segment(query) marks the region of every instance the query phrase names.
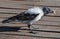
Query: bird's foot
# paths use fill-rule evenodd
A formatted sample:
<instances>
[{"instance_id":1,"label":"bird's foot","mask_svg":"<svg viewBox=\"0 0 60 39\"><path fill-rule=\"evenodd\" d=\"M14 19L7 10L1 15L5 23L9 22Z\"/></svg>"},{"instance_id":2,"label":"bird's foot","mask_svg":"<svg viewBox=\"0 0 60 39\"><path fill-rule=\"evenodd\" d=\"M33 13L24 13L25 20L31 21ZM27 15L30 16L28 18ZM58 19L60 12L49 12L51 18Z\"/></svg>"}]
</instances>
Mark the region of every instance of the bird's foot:
<instances>
[{"instance_id":1,"label":"bird's foot","mask_svg":"<svg viewBox=\"0 0 60 39\"><path fill-rule=\"evenodd\" d=\"M33 29L29 29L29 33L36 34L37 34L37 30L36 32L35 30L40 28L35 28Z\"/></svg>"},{"instance_id":2,"label":"bird's foot","mask_svg":"<svg viewBox=\"0 0 60 39\"><path fill-rule=\"evenodd\" d=\"M33 30L39 29L39 27L34 28L36 27L32 26L28 25L29 31L29 33L36 34L38 32Z\"/></svg>"},{"instance_id":3,"label":"bird's foot","mask_svg":"<svg viewBox=\"0 0 60 39\"><path fill-rule=\"evenodd\" d=\"M34 29L29 29L29 33L36 34L37 34L37 31L32 30Z\"/></svg>"}]
</instances>

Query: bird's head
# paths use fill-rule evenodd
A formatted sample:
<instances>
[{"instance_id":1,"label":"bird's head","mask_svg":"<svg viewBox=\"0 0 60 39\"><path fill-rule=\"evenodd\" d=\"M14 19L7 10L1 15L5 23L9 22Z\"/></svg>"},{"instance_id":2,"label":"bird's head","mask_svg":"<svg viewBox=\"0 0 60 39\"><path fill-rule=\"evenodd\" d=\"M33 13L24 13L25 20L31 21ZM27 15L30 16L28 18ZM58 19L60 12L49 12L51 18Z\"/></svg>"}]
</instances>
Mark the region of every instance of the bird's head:
<instances>
[{"instance_id":1,"label":"bird's head","mask_svg":"<svg viewBox=\"0 0 60 39\"><path fill-rule=\"evenodd\" d=\"M46 15L50 13L53 15L56 15L55 10L51 10L51 9L47 7L43 7L44 16L45 15Z\"/></svg>"}]
</instances>

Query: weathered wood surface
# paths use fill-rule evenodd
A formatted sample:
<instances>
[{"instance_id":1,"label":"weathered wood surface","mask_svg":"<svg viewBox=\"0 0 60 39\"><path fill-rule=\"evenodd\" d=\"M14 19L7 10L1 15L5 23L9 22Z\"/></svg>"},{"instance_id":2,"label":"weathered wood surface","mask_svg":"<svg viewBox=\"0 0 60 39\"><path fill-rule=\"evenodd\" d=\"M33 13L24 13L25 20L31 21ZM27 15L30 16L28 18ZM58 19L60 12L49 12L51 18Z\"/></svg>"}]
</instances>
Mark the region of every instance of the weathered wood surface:
<instances>
[{"instance_id":1,"label":"weathered wood surface","mask_svg":"<svg viewBox=\"0 0 60 39\"><path fill-rule=\"evenodd\" d=\"M1 39L4 39L4 38L7 39L7 37L9 37L9 39L25 39L25 38L27 39L30 38L30 39L60 39L60 13L59 12L60 12L60 1L59 0L19 0L17 1L15 0L15 1L11 1L11 0L8 1L2 1L2 2L0 2L0 37ZM19 22L11 22L11 23L3 24L3 23L1 23L2 20L7 19L9 17L16 15L20 13L25 10L31 7L33 7L33 6L39 6L42 7L42 6L47 6L50 7L51 9L54 9L56 11L57 14L55 16L50 16L50 15L43 17L44 18L39 21L33 24L32 26L34 26L34 27L39 27L39 29L33 31L37 31L38 33L37 34L32 34L27 32L29 32L29 29L28 29L26 24L23 24ZM25 36L28 36L28 37L25 37ZM12 29L12 28L14 28ZM16 29L18 29L16 30ZM5 37L3 38L3 37ZM20 28L21 27L21 28ZM14 29L15 29L15 30ZM22 38L21 37L22 37Z\"/></svg>"}]
</instances>

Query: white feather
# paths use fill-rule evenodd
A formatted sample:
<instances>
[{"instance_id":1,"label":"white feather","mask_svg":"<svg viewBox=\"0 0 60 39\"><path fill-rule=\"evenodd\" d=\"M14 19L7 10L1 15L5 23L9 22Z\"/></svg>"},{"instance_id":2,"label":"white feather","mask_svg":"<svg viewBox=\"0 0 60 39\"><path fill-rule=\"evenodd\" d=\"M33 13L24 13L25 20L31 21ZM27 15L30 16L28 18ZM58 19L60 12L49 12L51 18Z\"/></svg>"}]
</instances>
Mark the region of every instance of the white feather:
<instances>
[{"instance_id":1,"label":"white feather","mask_svg":"<svg viewBox=\"0 0 60 39\"><path fill-rule=\"evenodd\" d=\"M31 24L41 19L44 14L42 8L43 7L34 7L32 8L31 8L26 11L25 12L25 13L34 14L40 14L38 16L33 19L33 20L25 22L28 24Z\"/></svg>"},{"instance_id":2,"label":"white feather","mask_svg":"<svg viewBox=\"0 0 60 39\"><path fill-rule=\"evenodd\" d=\"M24 13L36 14L41 13L43 13L42 7L33 7L29 9Z\"/></svg>"}]
</instances>

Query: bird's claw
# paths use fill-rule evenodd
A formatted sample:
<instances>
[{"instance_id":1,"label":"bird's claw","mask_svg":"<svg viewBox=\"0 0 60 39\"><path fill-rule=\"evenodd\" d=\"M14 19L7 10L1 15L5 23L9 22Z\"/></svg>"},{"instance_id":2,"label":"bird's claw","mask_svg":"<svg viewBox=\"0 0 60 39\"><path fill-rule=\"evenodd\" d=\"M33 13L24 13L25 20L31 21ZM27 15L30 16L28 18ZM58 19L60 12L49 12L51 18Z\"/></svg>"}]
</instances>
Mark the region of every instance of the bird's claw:
<instances>
[{"instance_id":1,"label":"bird's claw","mask_svg":"<svg viewBox=\"0 0 60 39\"><path fill-rule=\"evenodd\" d=\"M30 33L35 34L38 32L32 31L28 32Z\"/></svg>"}]
</instances>

